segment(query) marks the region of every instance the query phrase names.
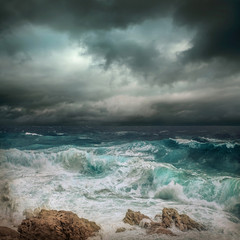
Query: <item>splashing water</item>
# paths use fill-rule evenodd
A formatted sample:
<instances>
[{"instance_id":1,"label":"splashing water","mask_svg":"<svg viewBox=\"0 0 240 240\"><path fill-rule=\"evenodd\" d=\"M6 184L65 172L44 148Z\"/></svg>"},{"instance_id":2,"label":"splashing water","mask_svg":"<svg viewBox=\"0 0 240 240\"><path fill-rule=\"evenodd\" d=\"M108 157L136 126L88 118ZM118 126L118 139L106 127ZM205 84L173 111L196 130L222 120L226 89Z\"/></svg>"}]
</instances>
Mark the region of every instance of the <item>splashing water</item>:
<instances>
[{"instance_id":1,"label":"splashing water","mask_svg":"<svg viewBox=\"0 0 240 240\"><path fill-rule=\"evenodd\" d=\"M160 213L163 207L174 207L181 213L186 213L199 222L207 226L209 230L205 232L191 231L187 233L178 233L177 239L200 239L205 237L209 239L240 239L240 144L237 136L215 133L211 132L207 134L200 127L197 133L187 129L184 134L176 129L161 129L157 128L149 129L113 129L109 128L97 129L81 129L77 132L72 129L42 128L28 129L2 130L0 141L1 145L0 156L1 171L0 176L1 186L0 217L1 225L12 226L17 226L26 214L37 208L59 209L70 210L87 219L96 221L102 228L102 239L152 239L139 229L118 235L114 233L117 227L126 226L122 220L128 208L142 212L152 217ZM167 235L160 239L169 239Z\"/></svg>"}]
</instances>

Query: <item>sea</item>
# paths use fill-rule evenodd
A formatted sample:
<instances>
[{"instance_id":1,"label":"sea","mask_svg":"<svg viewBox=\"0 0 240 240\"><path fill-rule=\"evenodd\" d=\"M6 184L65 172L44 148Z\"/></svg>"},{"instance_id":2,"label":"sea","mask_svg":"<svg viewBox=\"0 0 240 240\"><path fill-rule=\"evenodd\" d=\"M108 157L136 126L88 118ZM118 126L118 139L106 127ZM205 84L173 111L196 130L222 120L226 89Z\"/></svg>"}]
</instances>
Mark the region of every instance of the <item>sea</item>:
<instances>
[{"instance_id":1,"label":"sea","mask_svg":"<svg viewBox=\"0 0 240 240\"><path fill-rule=\"evenodd\" d=\"M75 127L29 126L27 127L0 127L0 225L16 229L23 219L27 216L36 214L42 208L46 209L67 210L75 213L79 216L95 222L101 227L101 231L94 239L183 239L192 240L197 239L240 240L240 126L79 126ZM206 231L193 230L186 232L182 232L173 227L172 229L177 236L157 235L147 235L145 229L135 226L127 225L122 221L128 209L140 212L154 219L155 215L161 214L163 207L175 208L180 214L185 213L198 222L206 226ZM127 231L120 233L115 233L118 227L125 227Z\"/></svg>"}]
</instances>

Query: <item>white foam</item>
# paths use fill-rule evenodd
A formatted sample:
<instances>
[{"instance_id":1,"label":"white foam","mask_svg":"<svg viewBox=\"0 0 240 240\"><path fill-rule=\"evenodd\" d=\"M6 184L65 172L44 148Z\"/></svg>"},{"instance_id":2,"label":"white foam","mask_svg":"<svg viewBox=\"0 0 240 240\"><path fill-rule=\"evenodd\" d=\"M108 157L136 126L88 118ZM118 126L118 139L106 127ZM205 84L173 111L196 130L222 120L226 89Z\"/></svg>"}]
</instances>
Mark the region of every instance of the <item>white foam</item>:
<instances>
[{"instance_id":1,"label":"white foam","mask_svg":"<svg viewBox=\"0 0 240 240\"><path fill-rule=\"evenodd\" d=\"M1 214L0 220L10 226L17 225L24 217L24 211L32 212L35 208L60 209L73 211L80 216L94 221L102 227L100 239L158 239L155 235L146 235L145 230L137 227L130 231L132 227L123 223L122 220L128 208L139 211L153 218L157 214L161 214L162 207L172 207L209 227L209 231L205 232L191 231L187 233L180 233L175 239L199 239L209 237L206 239L238 239L240 232L239 222L232 222L233 216L229 213L223 211L219 205L199 199L188 198L184 192L183 186L173 181L165 186L156 186L156 178L155 171L159 169L166 173L163 177L169 177L168 173L182 172L170 164L145 161L138 157L134 157L119 161L120 157L112 155L94 155L94 150L87 152L82 148L66 147L35 151L21 151L16 149L2 150L0 158L4 165L0 172L1 185L9 185L0 191L6 194L9 200L0 202ZM128 228L126 232L115 234L117 227L123 227ZM89 170L95 171L99 167L100 174L87 174ZM161 239L167 239L170 237L161 235ZM221 178L216 182L221 184Z\"/></svg>"},{"instance_id":2,"label":"white foam","mask_svg":"<svg viewBox=\"0 0 240 240\"><path fill-rule=\"evenodd\" d=\"M225 141L227 140L213 138L201 137L202 139L206 140L211 143L215 144L215 146L226 146L228 148L234 148L235 146L239 146L240 144L236 142L232 141Z\"/></svg>"},{"instance_id":3,"label":"white foam","mask_svg":"<svg viewBox=\"0 0 240 240\"><path fill-rule=\"evenodd\" d=\"M41 134L33 133L29 132L25 132L25 135L38 136L43 136Z\"/></svg>"},{"instance_id":4,"label":"white foam","mask_svg":"<svg viewBox=\"0 0 240 240\"><path fill-rule=\"evenodd\" d=\"M198 144L203 144L199 142L191 139L176 138L171 140L177 141L176 142L176 143L185 145L189 145L189 146L194 148L198 146L200 145Z\"/></svg>"},{"instance_id":5,"label":"white foam","mask_svg":"<svg viewBox=\"0 0 240 240\"><path fill-rule=\"evenodd\" d=\"M169 184L162 187L158 190L157 191L154 196L156 198L160 198L166 200L179 200L185 202L187 198L184 194L183 191L183 187L179 184L173 182L175 181L171 181Z\"/></svg>"},{"instance_id":6,"label":"white foam","mask_svg":"<svg viewBox=\"0 0 240 240\"><path fill-rule=\"evenodd\" d=\"M56 135L61 136L65 135L65 133L59 133L61 132L58 133L57 131Z\"/></svg>"}]
</instances>

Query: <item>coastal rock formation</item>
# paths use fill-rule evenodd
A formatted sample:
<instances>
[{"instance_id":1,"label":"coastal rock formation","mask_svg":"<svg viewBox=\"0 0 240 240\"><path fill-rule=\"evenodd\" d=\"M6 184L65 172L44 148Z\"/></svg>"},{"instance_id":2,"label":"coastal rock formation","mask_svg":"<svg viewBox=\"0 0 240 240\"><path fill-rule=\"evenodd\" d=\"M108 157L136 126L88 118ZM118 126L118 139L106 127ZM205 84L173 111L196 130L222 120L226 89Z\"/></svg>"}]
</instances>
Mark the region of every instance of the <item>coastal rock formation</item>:
<instances>
[{"instance_id":1,"label":"coastal rock formation","mask_svg":"<svg viewBox=\"0 0 240 240\"><path fill-rule=\"evenodd\" d=\"M163 227L161 223L156 222L152 222L148 229L147 228L147 233L150 234L163 234L172 236L176 236L176 234L175 234L170 230Z\"/></svg>"},{"instance_id":2,"label":"coastal rock formation","mask_svg":"<svg viewBox=\"0 0 240 240\"><path fill-rule=\"evenodd\" d=\"M126 228L122 227L120 229L119 227L116 231L116 233L118 233L126 231Z\"/></svg>"},{"instance_id":3,"label":"coastal rock formation","mask_svg":"<svg viewBox=\"0 0 240 240\"><path fill-rule=\"evenodd\" d=\"M20 234L20 239L25 240L29 239L34 240L46 239L51 240L84 240L93 235L100 230L100 227L94 222L89 221L83 218L80 218L75 214L69 211L44 210L41 211L37 216L26 219L22 221L21 225L19 225L18 230Z\"/></svg>"},{"instance_id":4,"label":"coastal rock formation","mask_svg":"<svg viewBox=\"0 0 240 240\"><path fill-rule=\"evenodd\" d=\"M181 231L185 231L194 229L201 230L205 230L205 227L191 219L188 215L184 214L182 214L180 215L175 209L171 208L164 208L162 212L162 226L166 228L171 227L173 223L174 223L176 227L180 229Z\"/></svg>"},{"instance_id":5,"label":"coastal rock formation","mask_svg":"<svg viewBox=\"0 0 240 240\"><path fill-rule=\"evenodd\" d=\"M138 211L139 212L135 212L129 209L128 210L123 221L131 225L137 225L143 228L146 228L148 234L165 234L173 236L176 236L169 229L163 228L161 223L158 223L153 221L147 216Z\"/></svg>"},{"instance_id":6,"label":"coastal rock formation","mask_svg":"<svg viewBox=\"0 0 240 240\"><path fill-rule=\"evenodd\" d=\"M0 240L40 240L44 239L51 240L84 240L96 234L101 228L95 223L83 218L80 218L75 214L69 211L42 210L28 217L18 226L18 232L6 227L0 227ZM123 220L125 223L138 226L146 229L147 234L163 234L171 236L176 236L169 228L175 225L179 230L184 231L196 229L200 231L206 229L204 226L198 223L185 214L179 214L178 211L172 208L164 208L162 211L162 215L157 214L154 221L140 212L135 212L129 209L126 214ZM121 227L116 230L116 233L124 232L127 228Z\"/></svg>"},{"instance_id":7,"label":"coastal rock formation","mask_svg":"<svg viewBox=\"0 0 240 240\"><path fill-rule=\"evenodd\" d=\"M157 215L156 214L155 219L160 221L153 221L147 216L139 212L135 212L131 210L128 210L125 217L123 221L131 225L137 225L141 227L146 228L148 234L164 234L172 236L176 236L171 230L167 229L173 226L173 224L182 231L184 231L196 229L200 231L201 230L205 230L205 227L191 219L190 217L185 214L179 214L176 209L170 208L164 208L162 212L162 215Z\"/></svg>"},{"instance_id":8,"label":"coastal rock formation","mask_svg":"<svg viewBox=\"0 0 240 240\"><path fill-rule=\"evenodd\" d=\"M18 232L7 227L0 226L0 240L18 240L19 234Z\"/></svg>"},{"instance_id":9,"label":"coastal rock formation","mask_svg":"<svg viewBox=\"0 0 240 240\"><path fill-rule=\"evenodd\" d=\"M123 220L124 222L129 224L132 225L139 225L142 219L143 220L144 218L149 219L150 219L149 217L145 215L140 213L139 211L137 212L131 211L133 210L128 209L128 210Z\"/></svg>"}]
</instances>

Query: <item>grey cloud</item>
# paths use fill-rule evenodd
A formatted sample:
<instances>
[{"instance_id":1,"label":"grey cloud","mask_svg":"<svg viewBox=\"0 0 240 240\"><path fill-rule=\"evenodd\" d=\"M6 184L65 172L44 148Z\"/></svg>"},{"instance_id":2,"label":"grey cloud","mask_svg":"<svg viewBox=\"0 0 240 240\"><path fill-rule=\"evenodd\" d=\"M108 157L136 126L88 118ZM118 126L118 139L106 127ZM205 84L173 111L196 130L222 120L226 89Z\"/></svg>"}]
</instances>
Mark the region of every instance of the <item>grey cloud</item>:
<instances>
[{"instance_id":1,"label":"grey cloud","mask_svg":"<svg viewBox=\"0 0 240 240\"><path fill-rule=\"evenodd\" d=\"M30 109L26 107L14 107L4 106L0 107L0 118L1 116L0 124L6 124L35 125L76 125L90 123L94 124L98 124L104 122L106 116L110 116L107 110L101 107L97 107L93 108L91 104L86 103L82 105L78 104L61 103L58 105L50 105L46 108L40 109L36 108L34 109Z\"/></svg>"},{"instance_id":2,"label":"grey cloud","mask_svg":"<svg viewBox=\"0 0 240 240\"><path fill-rule=\"evenodd\" d=\"M34 74L30 73L26 75L25 72L29 70L29 68L23 64L19 69L15 70L10 68L4 71L10 73L6 76L2 75L1 77L0 100L1 106L6 106L13 110L19 108L31 111L37 110L41 111L45 109L56 107L63 104L70 104L76 102L80 103L88 101L91 102L98 101L112 95L112 93L100 85L98 87L97 82L101 77L91 79L90 75L86 76L84 72L77 72L75 76L71 76L72 79L68 79L65 81L60 82L52 72L41 72L46 70L45 68L41 69L39 66L38 72L34 71ZM93 88L88 83L89 79L95 87Z\"/></svg>"},{"instance_id":3,"label":"grey cloud","mask_svg":"<svg viewBox=\"0 0 240 240\"><path fill-rule=\"evenodd\" d=\"M162 0L141 1L113 0L109 1L99 0L80 1L72 0L54 0L50 1L46 0L27 0L23 1L9 0L1 4L0 21L2 28L18 26L25 22L30 22L34 24L44 24L60 30L76 32L80 32L92 30L108 30L116 28L125 28L132 24L138 24L147 19L154 19L168 15L172 12L176 22L191 27L199 29L199 33L193 41L192 53L196 57L200 54L208 56L235 56L239 54L239 17L240 5L238 0L214 0L210 1L186 0L181 1L171 0L172 1Z\"/></svg>"},{"instance_id":4,"label":"grey cloud","mask_svg":"<svg viewBox=\"0 0 240 240\"><path fill-rule=\"evenodd\" d=\"M165 101L153 102L147 99L154 94L154 98L161 94L160 89L166 89L173 94L182 91L194 92L195 90L210 92L208 88L221 90L237 88L239 84L240 28L240 5L238 0L214 0L210 1L188 0L152 0L148 1L106 0L9 0L1 2L0 15L0 65L1 69L0 76L0 123L39 124L76 124L89 121L93 122L135 124L139 123L166 124L195 124L199 123L210 124L235 124L240 121L240 117L238 113L240 99L236 93L231 95L215 94L207 98L191 99L184 101L177 101L170 98ZM102 66L106 71L100 73L92 70L90 65L88 69L71 72L61 77L60 73L67 71L60 63L58 67L52 65L48 58L53 50L60 52L65 47L69 47L72 42L77 43L84 49L86 57L92 57L98 65ZM115 95L141 95L143 88L146 105L142 110L123 115L123 108L116 112L104 105L101 101L108 100ZM113 76L112 89L108 74ZM182 42L188 44L187 49L181 46ZM36 65L35 59L45 62ZM136 85L138 90L130 89L132 85ZM45 59L40 57L40 52L44 52ZM149 109L155 113L146 114Z\"/></svg>"},{"instance_id":5,"label":"grey cloud","mask_svg":"<svg viewBox=\"0 0 240 240\"><path fill-rule=\"evenodd\" d=\"M136 40L126 38L125 40L118 39L117 36L109 32L115 29L121 29L126 30L129 26L138 25L149 19L157 19L168 16L173 18L176 25L186 27L191 31L196 31L196 35L192 40L192 47L179 55L178 61L185 65L184 60L190 61L195 60L208 61L214 58L223 58L230 59L239 63L238 58L240 54L240 21L239 16L240 6L238 0L231 0L227 1L221 0L204 1L192 0L177 1L173 0L169 1L165 0L138 1L114 0L109 1L99 0L79 1L73 0L69 1L63 0L53 1L41 0L36 0L32 1L28 0L22 1L10 0L2 3L0 14L0 25L4 28L9 27L13 30L23 24L29 23L48 26L56 30L66 32L86 46L90 54L103 58L105 67L114 64L124 65L129 68L134 72L139 72L148 77L151 71L152 78L145 79L151 82L167 83L164 79L169 78L170 83L174 81L172 75L180 74L178 70L171 74L172 64L165 58L163 58L164 52L157 50L153 43L143 43L149 37L142 35L143 44L139 44ZM28 42L22 43L20 38L20 41L10 41L4 44L4 49L10 53L21 47L24 49ZM161 30L161 25L157 26L155 25L151 31L157 32ZM162 40L160 34L153 40L158 41ZM170 65L169 70L163 66ZM92 31L96 35L92 38ZM159 73L159 65L162 70Z\"/></svg>"},{"instance_id":6,"label":"grey cloud","mask_svg":"<svg viewBox=\"0 0 240 240\"><path fill-rule=\"evenodd\" d=\"M88 53L92 54L99 57L103 56L105 60L104 65L105 68L109 68L112 64L116 64L125 65L129 67L134 71L144 73L149 73L156 70L158 66L157 64L159 59L159 52L154 45L149 45L139 44L133 41L126 39L113 39L106 34L101 35L91 35L86 37L84 41L88 44Z\"/></svg>"},{"instance_id":7,"label":"grey cloud","mask_svg":"<svg viewBox=\"0 0 240 240\"><path fill-rule=\"evenodd\" d=\"M123 122L126 124L150 124L148 123L159 125L197 125L201 124L206 125L238 125L240 118L240 114L236 113L236 109L240 109L240 98L236 95L224 97L218 96L209 96L209 98L196 100L192 99L183 101L172 101L156 102L151 104L150 108L156 112L152 116L148 117L143 116L142 114L137 116L131 116Z\"/></svg>"},{"instance_id":8,"label":"grey cloud","mask_svg":"<svg viewBox=\"0 0 240 240\"><path fill-rule=\"evenodd\" d=\"M90 103L85 103L81 105L73 103L60 104L57 106L49 107L46 109L33 109L1 107L0 109L1 121L15 122L19 124L40 125L52 124L59 125L74 125L90 123L95 124L114 124L135 125L140 124L144 125L149 123L159 125L200 125L198 124L217 125L225 124L232 125L239 124L240 114L235 111L240 108L240 101L233 101L240 98L234 94L230 94L223 97L215 95L208 96L204 99L172 100L157 101L149 102L143 107L141 112L133 112L126 115L121 116L121 111L116 115L112 112L102 105L97 105ZM149 108L153 111L151 115L147 114L147 109Z\"/></svg>"},{"instance_id":9,"label":"grey cloud","mask_svg":"<svg viewBox=\"0 0 240 240\"><path fill-rule=\"evenodd\" d=\"M35 53L37 51L47 51L58 50L62 48L71 43L67 36L56 32L46 27L34 26L30 24L27 24L8 32L2 35L2 38L0 38L0 54L5 54L13 56L19 53L19 52L27 54Z\"/></svg>"},{"instance_id":10,"label":"grey cloud","mask_svg":"<svg viewBox=\"0 0 240 240\"><path fill-rule=\"evenodd\" d=\"M98 90L93 90L90 93L89 90L84 88L82 90L78 88L74 90L74 85L64 85L56 87L54 83L54 86L49 85L40 87L41 86L34 86L34 88L27 89L26 86L22 87L6 88L2 88L0 92L0 99L1 105L8 105L14 107L23 107L29 109L37 109L41 110L47 107L53 107L63 103L69 103L85 101L95 101L108 96L108 93L102 94L104 93L98 94Z\"/></svg>"},{"instance_id":11,"label":"grey cloud","mask_svg":"<svg viewBox=\"0 0 240 240\"><path fill-rule=\"evenodd\" d=\"M27 21L37 24L45 24L50 25L62 30L88 30L119 28L124 28L131 24L138 23L148 18L154 18L159 16L159 13L165 14L171 8L172 4L177 1L158 0L142 1L133 0L130 2L126 0L112 0L108 1L102 0L50 0L26 0L20 2L16 0L10 0L4 2L1 7L0 18L0 22L2 26L14 26Z\"/></svg>"},{"instance_id":12,"label":"grey cloud","mask_svg":"<svg viewBox=\"0 0 240 240\"><path fill-rule=\"evenodd\" d=\"M197 28L198 30L196 35L192 41L193 47L185 52L185 56L189 61L194 60L207 60L213 58L219 57L227 59L235 59L239 62L240 50L240 2L237 0L231 0L227 1L221 0L215 0L209 1L205 0L201 1L195 0L187 0L182 2L176 10L174 19L177 24L183 24L190 27Z\"/></svg>"}]
</instances>

